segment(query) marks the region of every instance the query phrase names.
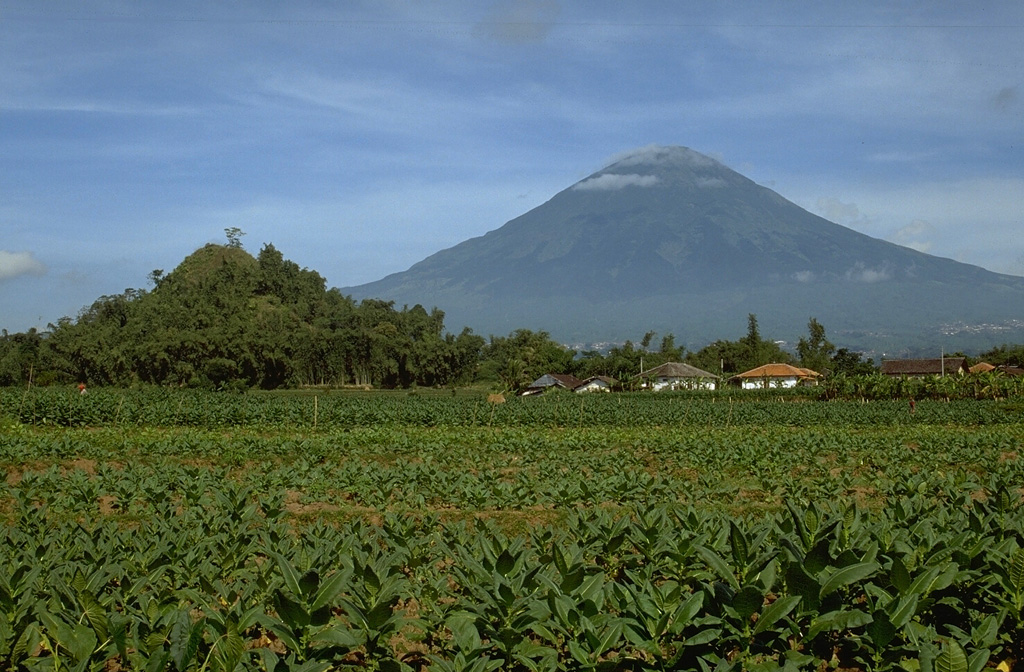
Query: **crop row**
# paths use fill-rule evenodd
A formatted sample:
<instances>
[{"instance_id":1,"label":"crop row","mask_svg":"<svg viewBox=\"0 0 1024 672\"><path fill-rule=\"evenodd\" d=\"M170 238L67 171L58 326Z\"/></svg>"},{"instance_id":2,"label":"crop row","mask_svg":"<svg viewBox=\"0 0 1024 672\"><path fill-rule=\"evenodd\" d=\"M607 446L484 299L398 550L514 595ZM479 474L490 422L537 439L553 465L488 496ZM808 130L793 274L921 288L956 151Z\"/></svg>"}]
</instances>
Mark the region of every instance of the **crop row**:
<instances>
[{"instance_id":1,"label":"crop row","mask_svg":"<svg viewBox=\"0 0 1024 672\"><path fill-rule=\"evenodd\" d=\"M1020 401L922 401L911 411L908 401L814 401L804 397L782 394L774 397L763 392L671 393L628 393L609 395L552 394L539 398L512 398L506 403L490 404L481 396L416 395L358 395L331 393L322 395L232 394L153 388L134 390L99 389L81 395L72 390L41 388L26 390L0 389L0 409L15 422L36 426L179 426L201 428L245 427L322 429L396 425L468 427L551 426L567 427L680 425L725 427L776 424L798 426L836 426L967 424L972 425L1017 423L1023 409Z\"/></svg>"},{"instance_id":2,"label":"crop row","mask_svg":"<svg viewBox=\"0 0 1024 672\"><path fill-rule=\"evenodd\" d=\"M900 497L876 512L849 506L793 505L758 519L733 518L686 506L637 506L625 513L576 508L557 526L540 525L511 537L488 519L449 521L436 514L382 514L375 525L361 520L294 527L287 521L285 499L230 480L210 481L196 497L151 498L145 518L124 512L69 521L14 487L0 549L0 665L5 669L271 670L376 669L493 670L690 669L694 670L843 668L977 671L1024 654L1024 518L1018 496L995 481L942 502L921 493Z\"/></svg>"},{"instance_id":3,"label":"crop row","mask_svg":"<svg viewBox=\"0 0 1024 672\"><path fill-rule=\"evenodd\" d=\"M157 499L202 492L208 483L231 480L265 493L290 493L295 507L344 513L350 510L498 510L555 509L612 504L688 503L735 511L780 508L785 499L855 498L874 505L917 489L938 498L994 476L1007 483L1024 483L1024 433L1019 426L999 425L986 427L915 427L864 429L856 432L831 428L655 428L569 429L538 432L529 428L483 429L372 428L297 436L237 432L230 434L192 430L30 429L0 433L0 464L7 470L9 489L67 515L97 511L98 501L144 512Z\"/></svg>"}]
</instances>

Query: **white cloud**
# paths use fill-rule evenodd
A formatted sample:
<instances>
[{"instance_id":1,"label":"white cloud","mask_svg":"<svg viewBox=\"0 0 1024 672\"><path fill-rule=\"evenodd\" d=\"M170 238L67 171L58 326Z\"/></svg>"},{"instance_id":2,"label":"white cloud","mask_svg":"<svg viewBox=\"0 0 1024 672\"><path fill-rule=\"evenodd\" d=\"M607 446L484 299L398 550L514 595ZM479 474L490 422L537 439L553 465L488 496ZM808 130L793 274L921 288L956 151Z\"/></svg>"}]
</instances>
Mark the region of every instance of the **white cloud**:
<instances>
[{"instance_id":1,"label":"white cloud","mask_svg":"<svg viewBox=\"0 0 1024 672\"><path fill-rule=\"evenodd\" d=\"M25 275L41 275L45 273L46 269L45 265L35 258L31 252L11 252L0 249L0 281L6 280Z\"/></svg>"},{"instance_id":2,"label":"white cloud","mask_svg":"<svg viewBox=\"0 0 1024 672\"><path fill-rule=\"evenodd\" d=\"M814 272L807 270L797 272L793 274L794 279L801 283L808 283L814 281Z\"/></svg>"},{"instance_id":3,"label":"white cloud","mask_svg":"<svg viewBox=\"0 0 1024 672\"><path fill-rule=\"evenodd\" d=\"M869 268L862 262L858 262L855 266L846 272L846 279L855 282L872 283L884 281L891 279L892 275L891 271L887 268Z\"/></svg>"},{"instance_id":4,"label":"white cloud","mask_svg":"<svg viewBox=\"0 0 1024 672\"><path fill-rule=\"evenodd\" d=\"M816 214L870 236L914 248L941 257L955 259L998 272L1022 274L1018 260L1024 250L1018 193L1024 193L1024 179L1013 176L995 176L956 180L930 180L913 182L905 179L863 180L858 184L839 183L832 176L818 174L794 180L783 174L783 186L776 189L780 194ZM819 196L823 193L843 194L839 198Z\"/></svg>"},{"instance_id":5,"label":"white cloud","mask_svg":"<svg viewBox=\"0 0 1024 672\"><path fill-rule=\"evenodd\" d=\"M857 205L853 203L845 203L834 197L818 198L816 205L817 212L824 218L836 223L845 224L855 222L861 219L861 213Z\"/></svg>"},{"instance_id":6,"label":"white cloud","mask_svg":"<svg viewBox=\"0 0 1024 672\"><path fill-rule=\"evenodd\" d=\"M931 237L934 233L934 227L926 221L917 219L913 221L908 225L897 230L890 239L894 243L922 252L929 253L933 246L931 241L925 239Z\"/></svg>"},{"instance_id":7,"label":"white cloud","mask_svg":"<svg viewBox=\"0 0 1024 672\"><path fill-rule=\"evenodd\" d=\"M649 187L659 183L659 177L655 175L623 174L615 174L607 173L580 182L573 186L574 190L606 191L617 190L632 186L641 187Z\"/></svg>"}]
</instances>

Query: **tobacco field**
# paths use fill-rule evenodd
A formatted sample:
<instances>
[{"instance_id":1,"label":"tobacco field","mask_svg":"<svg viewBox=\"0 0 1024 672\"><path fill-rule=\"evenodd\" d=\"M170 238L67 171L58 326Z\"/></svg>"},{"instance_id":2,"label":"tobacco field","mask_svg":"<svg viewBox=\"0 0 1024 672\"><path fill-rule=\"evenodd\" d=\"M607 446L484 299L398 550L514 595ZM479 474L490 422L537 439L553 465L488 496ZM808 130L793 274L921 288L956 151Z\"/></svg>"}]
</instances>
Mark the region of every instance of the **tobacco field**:
<instances>
[{"instance_id":1,"label":"tobacco field","mask_svg":"<svg viewBox=\"0 0 1024 672\"><path fill-rule=\"evenodd\" d=\"M492 405L477 394L226 394L162 390L0 389L0 457L6 477L0 489L0 670L440 670L891 670L953 672L1020 669L1024 638L1024 401L921 400L911 413L906 401L816 401L794 395L767 393L552 395Z\"/></svg>"}]
</instances>

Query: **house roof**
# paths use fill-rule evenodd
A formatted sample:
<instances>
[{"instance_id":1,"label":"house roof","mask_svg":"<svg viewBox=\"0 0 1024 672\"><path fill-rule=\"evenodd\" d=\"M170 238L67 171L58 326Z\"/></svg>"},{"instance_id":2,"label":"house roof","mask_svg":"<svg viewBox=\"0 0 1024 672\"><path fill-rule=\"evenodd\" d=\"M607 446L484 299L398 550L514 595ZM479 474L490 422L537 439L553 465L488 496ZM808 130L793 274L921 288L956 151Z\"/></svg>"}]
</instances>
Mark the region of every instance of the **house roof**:
<instances>
[{"instance_id":1,"label":"house roof","mask_svg":"<svg viewBox=\"0 0 1024 672\"><path fill-rule=\"evenodd\" d=\"M969 371L972 373L978 373L992 371L997 367L986 362L980 362L970 367Z\"/></svg>"},{"instance_id":2,"label":"house roof","mask_svg":"<svg viewBox=\"0 0 1024 672\"><path fill-rule=\"evenodd\" d=\"M794 377L802 379L813 378L819 377L822 374L806 368L802 368L782 363L769 363L736 375L732 378L750 379L748 378L789 378Z\"/></svg>"},{"instance_id":3,"label":"house roof","mask_svg":"<svg viewBox=\"0 0 1024 672\"><path fill-rule=\"evenodd\" d=\"M923 359L888 360L882 361L880 369L881 373L887 375L940 375L944 373L951 373L967 369L964 357L947 357L943 358Z\"/></svg>"},{"instance_id":4,"label":"house roof","mask_svg":"<svg viewBox=\"0 0 1024 672\"><path fill-rule=\"evenodd\" d=\"M611 377L598 375L600 376L592 376L581 382L580 386L582 386L595 381L600 381L610 386L614 386L618 384L617 380Z\"/></svg>"},{"instance_id":5,"label":"house roof","mask_svg":"<svg viewBox=\"0 0 1024 672\"><path fill-rule=\"evenodd\" d=\"M692 378L707 378L716 379L720 376L716 375L685 363L672 362L668 362L661 365L640 373L638 377Z\"/></svg>"},{"instance_id":6,"label":"house roof","mask_svg":"<svg viewBox=\"0 0 1024 672\"><path fill-rule=\"evenodd\" d=\"M535 388L557 386L572 390L584 382L568 374L553 374L549 373L542 376L533 382L530 387Z\"/></svg>"},{"instance_id":7,"label":"house roof","mask_svg":"<svg viewBox=\"0 0 1024 672\"><path fill-rule=\"evenodd\" d=\"M996 370L1011 376L1024 376L1024 368L1007 365L1002 365L997 367L996 366Z\"/></svg>"}]
</instances>

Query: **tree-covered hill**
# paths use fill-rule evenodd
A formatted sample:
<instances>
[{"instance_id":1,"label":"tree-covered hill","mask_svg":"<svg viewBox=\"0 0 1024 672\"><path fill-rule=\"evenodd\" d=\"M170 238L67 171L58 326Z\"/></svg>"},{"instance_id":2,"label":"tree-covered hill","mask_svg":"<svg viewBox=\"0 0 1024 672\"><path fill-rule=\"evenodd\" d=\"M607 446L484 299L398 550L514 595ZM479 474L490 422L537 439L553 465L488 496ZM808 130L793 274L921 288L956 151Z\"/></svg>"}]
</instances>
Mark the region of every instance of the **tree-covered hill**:
<instances>
[{"instance_id":1,"label":"tree-covered hill","mask_svg":"<svg viewBox=\"0 0 1024 672\"><path fill-rule=\"evenodd\" d=\"M228 245L208 244L187 257L172 273L152 272L152 290L128 289L122 294L100 297L74 319L64 318L44 337L30 332L19 341L18 360L0 368L0 383L20 383L25 365L35 369L38 382L80 382L105 385L128 385L139 382L165 385L274 388L289 385L314 384L396 386L449 384L473 373L484 340L467 330L457 336L445 332L443 312L418 306L396 309L392 302L373 300L357 302L335 289L328 290L323 277L288 260L269 243L254 258L230 235Z\"/></svg>"}]
</instances>

